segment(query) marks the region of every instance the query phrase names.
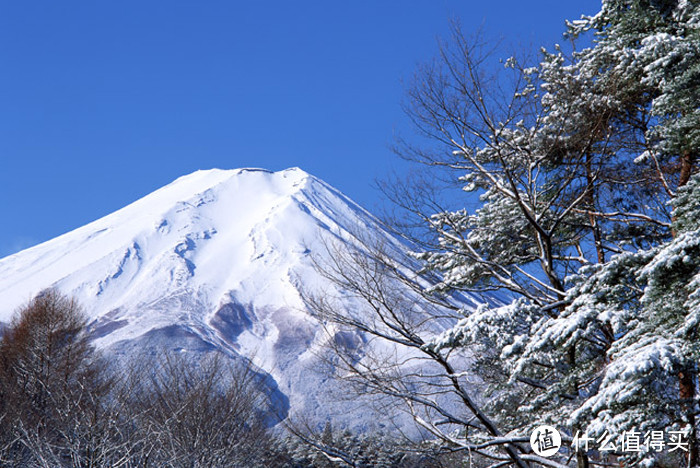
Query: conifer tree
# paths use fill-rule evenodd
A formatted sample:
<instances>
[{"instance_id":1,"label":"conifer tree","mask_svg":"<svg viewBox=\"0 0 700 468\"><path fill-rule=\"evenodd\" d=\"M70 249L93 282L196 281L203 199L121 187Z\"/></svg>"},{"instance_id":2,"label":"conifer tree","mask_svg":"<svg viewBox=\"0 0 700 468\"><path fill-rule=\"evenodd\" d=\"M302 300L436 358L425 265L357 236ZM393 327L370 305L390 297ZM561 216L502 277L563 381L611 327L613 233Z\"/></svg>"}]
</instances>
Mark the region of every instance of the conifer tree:
<instances>
[{"instance_id":1,"label":"conifer tree","mask_svg":"<svg viewBox=\"0 0 700 468\"><path fill-rule=\"evenodd\" d=\"M570 23L569 36L592 35L593 45L568 56L559 48L546 52L539 66L521 69L513 59L507 63L517 74L511 94L494 96L477 66L483 62L461 36L456 37L457 53L442 50L443 69L429 68L412 93L412 116L422 132L441 144L445 155L408 148L408 157L456 171L465 190L478 192L480 207L471 213L466 210L421 213L436 234L436 242L418 257L443 278L428 294L464 289L473 292L500 292L497 301L488 301L426 346L437 353L467 347L478 353L477 371L494 385L492 407L504 429L526 433L533 423L548 422L564 426L572 435L579 430L620 432L673 424L694 431L696 360L689 337L677 348L660 338L678 340L683 317L687 317L695 252L687 245L696 233L687 234L689 188L684 188L697 168L700 90L700 5L686 1L604 0L599 14ZM668 271L658 256L667 259L680 248L690 248L687 272L677 263ZM688 465L697 465L697 447L693 435ZM587 466L587 459L579 457L580 466ZM671 298L669 292L685 291Z\"/></svg>"}]
</instances>

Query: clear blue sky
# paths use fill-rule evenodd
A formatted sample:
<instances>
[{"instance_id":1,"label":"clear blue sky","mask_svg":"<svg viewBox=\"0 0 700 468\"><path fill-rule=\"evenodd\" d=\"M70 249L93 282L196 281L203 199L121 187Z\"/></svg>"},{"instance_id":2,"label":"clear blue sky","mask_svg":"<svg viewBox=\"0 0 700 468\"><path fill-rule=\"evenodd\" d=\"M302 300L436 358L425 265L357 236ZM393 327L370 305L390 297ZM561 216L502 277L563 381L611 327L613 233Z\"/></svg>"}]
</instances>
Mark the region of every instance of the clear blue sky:
<instances>
[{"instance_id":1,"label":"clear blue sky","mask_svg":"<svg viewBox=\"0 0 700 468\"><path fill-rule=\"evenodd\" d=\"M0 0L0 257L71 230L107 214L194 170L211 168L262 167L276 170L298 166L330 183L371 210L383 203L372 183L400 164L389 148L396 130L406 133L408 127L400 104L416 65L434 56L437 36L446 36L450 18L459 18L467 33L482 26L487 36L527 48L560 42L565 20L597 12L600 0L566 1L545 0L484 2L447 0L271 1L22 1Z\"/></svg>"}]
</instances>

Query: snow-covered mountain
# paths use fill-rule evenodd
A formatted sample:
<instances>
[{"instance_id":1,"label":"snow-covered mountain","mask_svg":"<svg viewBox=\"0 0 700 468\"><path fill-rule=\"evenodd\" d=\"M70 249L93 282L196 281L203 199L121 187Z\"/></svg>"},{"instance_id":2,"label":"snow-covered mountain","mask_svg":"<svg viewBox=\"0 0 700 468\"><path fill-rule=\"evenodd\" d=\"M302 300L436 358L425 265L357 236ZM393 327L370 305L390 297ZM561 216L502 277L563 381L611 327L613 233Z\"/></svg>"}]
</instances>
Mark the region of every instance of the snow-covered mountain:
<instances>
[{"instance_id":1,"label":"snow-covered mountain","mask_svg":"<svg viewBox=\"0 0 700 468\"><path fill-rule=\"evenodd\" d=\"M400 242L390 236L370 214L329 185L299 169L295 168L277 172L255 169L199 171L183 177L120 210L67 234L0 260L0 321L8 322L16 309L44 288L54 287L78 299L89 316L95 345L106 352L129 357L137 350L161 347L199 351L217 350L229 355L247 357L274 380L280 407L303 408L304 413L322 420L328 412L346 415L348 402L338 402L335 409L327 394L335 386L313 370L315 356L326 338L319 324L308 314L299 291L323 285L324 280L314 269L313 256L324 255L328 241L353 242L353 232L369 232L398 247Z\"/></svg>"}]
</instances>

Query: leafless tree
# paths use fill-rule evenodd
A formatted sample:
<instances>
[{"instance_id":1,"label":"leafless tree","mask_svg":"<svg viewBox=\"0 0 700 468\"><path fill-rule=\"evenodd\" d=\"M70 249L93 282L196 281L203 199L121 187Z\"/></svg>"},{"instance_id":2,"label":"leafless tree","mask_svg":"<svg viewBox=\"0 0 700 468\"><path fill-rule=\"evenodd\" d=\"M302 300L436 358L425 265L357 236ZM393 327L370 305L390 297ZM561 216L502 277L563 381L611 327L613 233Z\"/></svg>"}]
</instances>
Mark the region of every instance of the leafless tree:
<instances>
[{"instance_id":1,"label":"leafless tree","mask_svg":"<svg viewBox=\"0 0 700 468\"><path fill-rule=\"evenodd\" d=\"M160 467L267 466L276 462L275 438L268 432L274 415L265 390L264 379L248 361L229 362L228 358L216 355L197 359L188 358L183 354L162 354L160 360L119 362L119 373L89 343L85 318L76 302L53 290L43 292L22 309L6 330L0 342L0 466L53 467L155 466Z\"/></svg>"},{"instance_id":2,"label":"leafless tree","mask_svg":"<svg viewBox=\"0 0 700 468\"><path fill-rule=\"evenodd\" d=\"M188 356L184 353L164 353L154 362L148 362L132 373L127 406L140 435L139 457L144 466L174 467L249 466L265 466L274 455L274 441L264 419L271 408L261 377L247 360L234 363L227 358L217 354L201 357Z\"/></svg>"},{"instance_id":3,"label":"leafless tree","mask_svg":"<svg viewBox=\"0 0 700 468\"><path fill-rule=\"evenodd\" d=\"M460 452L492 460L496 464L513 464L524 468L533 460L546 466L560 466L555 462L538 457L532 453L524 438L505 433L483 407L477 395L480 381L473 379L473 356L458 352L434 350L428 343L458 317L458 298L425 295L426 279L415 273L415 267L407 257L405 263L397 261L395 249L383 242L365 239L358 244L327 244L328 254L318 261L317 268L335 287L320 291L307 291L304 298L311 311L325 327L327 334L327 359L335 374L360 394L374 394L393 402L395 407L409 414L418 427L429 434L435 447L445 452ZM328 456L343 459L343 454L331 447L327 452ZM351 336L357 337L359 344L352 344Z\"/></svg>"},{"instance_id":4,"label":"leafless tree","mask_svg":"<svg viewBox=\"0 0 700 468\"><path fill-rule=\"evenodd\" d=\"M117 421L117 415L110 401L110 390L114 383L105 363L90 345L85 329L86 319L77 303L54 290L46 290L21 309L4 334L0 343L0 418L4 422L0 427L0 461L12 466L79 466L83 467L120 466L126 464L126 444Z\"/></svg>"}]
</instances>

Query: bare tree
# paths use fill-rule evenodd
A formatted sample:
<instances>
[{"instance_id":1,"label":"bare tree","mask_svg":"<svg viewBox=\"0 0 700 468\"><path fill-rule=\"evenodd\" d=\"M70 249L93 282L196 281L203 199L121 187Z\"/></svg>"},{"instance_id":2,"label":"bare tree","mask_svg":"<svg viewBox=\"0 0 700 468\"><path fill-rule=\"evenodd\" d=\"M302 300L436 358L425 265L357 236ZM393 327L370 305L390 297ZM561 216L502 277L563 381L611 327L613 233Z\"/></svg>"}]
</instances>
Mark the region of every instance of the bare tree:
<instances>
[{"instance_id":1,"label":"bare tree","mask_svg":"<svg viewBox=\"0 0 700 468\"><path fill-rule=\"evenodd\" d=\"M280 465L283 458L269 427L280 421L266 391L265 378L246 360L233 361L219 354L195 358L184 353L171 354L163 353L158 360L139 360L139 356L113 365L90 346L85 317L76 302L54 290L46 290L21 309L0 339L0 466L54 467L155 466L159 467L264 466Z\"/></svg>"},{"instance_id":2,"label":"bare tree","mask_svg":"<svg viewBox=\"0 0 700 468\"><path fill-rule=\"evenodd\" d=\"M484 407L475 392L479 387L479 381L473 378L474 356L452 350L440 350L431 346L431 342L460 317L459 310L465 298L424 295L429 282L415 273L416 265L407 257L405 263L397 261L395 249L381 242L366 239L355 246L328 244L328 261L318 263L317 268L335 287L321 291L307 291L304 298L311 311L325 327L327 334L328 361L336 376L346 382L360 394L370 393L383 397L408 414L419 428L428 433L434 447L445 452L461 452L489 459L498 464L512 463L523 468L533 461L549 466L561 466L555 462L535 456L522 436L505 433ZM327 447L327 455L349 462L336 447ZM360 343L353 345L350 336L357 336ZM321 449L325 446L317 440L316 448Z\"/></svg>"},{"instance_id":3,"label":"bare tree","mask_svg":"<svg viewBox=\"0 0 700 468\"><path fill-rule=\"evenodd\" d=\"M249 361L233 363L227 358L217 354L204 357L187 356L181 353L164 353L154 362L148 362L133 373L127 397L129 413L133 415L140 437L139 457L145 466L173 467L247 466L264 466L274 455L274 441L265 422L266 412L271 410L261 375L256 373Z\"/></svg>"},{"instance_id":4,"label":"bare tree","mask_svg":"<svg viewBox=\"0 0 700 468\"><path fill-rule=\"evenodd\" d=\"M46 290L21 309L4 334L0 343L0 417L4 423L0 427L0 461L17 466L120 466L126 463L125 453L126 447L110 397L110 390L114 383L106 364L89 344L85 329L86 319L77 303L54 290Z\"/></svg>"}]
</instances>

